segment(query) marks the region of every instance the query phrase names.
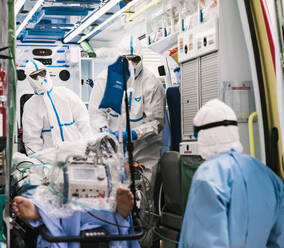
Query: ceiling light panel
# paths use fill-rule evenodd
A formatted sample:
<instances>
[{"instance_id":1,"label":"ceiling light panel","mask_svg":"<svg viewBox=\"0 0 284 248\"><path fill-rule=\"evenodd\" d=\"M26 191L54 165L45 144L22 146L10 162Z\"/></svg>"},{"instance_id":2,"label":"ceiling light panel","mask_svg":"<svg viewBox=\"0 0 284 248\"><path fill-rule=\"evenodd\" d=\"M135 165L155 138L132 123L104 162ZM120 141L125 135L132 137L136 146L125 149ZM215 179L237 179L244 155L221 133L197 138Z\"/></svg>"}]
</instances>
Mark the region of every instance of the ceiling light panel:
<instances>
[{"instance_id":1,"label":"ceiling light panel","mask_svg":"<svg viewBox=\"0 0 284 248\"><path fill-rule=\"evenodd\" d=\"M99 8L90 13L82 22L79 26L66 35L66 36L63 41L65 43L73 42L77 42L80 37L77 36L80 35L84 34L84 30L90 26L91 24L95 22L101 18L105 15L105 13L118 11L120 9L120 5L121 0L111 0L106 2L105 3L105 4Z\"/></svg>"}]
</instances>

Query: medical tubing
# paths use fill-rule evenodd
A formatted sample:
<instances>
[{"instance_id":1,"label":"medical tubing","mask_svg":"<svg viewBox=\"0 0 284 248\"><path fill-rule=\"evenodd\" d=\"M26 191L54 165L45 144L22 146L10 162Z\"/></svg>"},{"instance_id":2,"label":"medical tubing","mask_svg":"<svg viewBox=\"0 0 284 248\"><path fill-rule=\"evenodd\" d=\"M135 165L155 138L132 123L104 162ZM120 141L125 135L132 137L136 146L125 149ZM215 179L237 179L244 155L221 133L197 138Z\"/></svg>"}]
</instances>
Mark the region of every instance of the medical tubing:
<instances>
[{"instance_id":1,"label":"medical tubing","mask_svg":"<svg viewBox=\"0 0 284 248\"><path fill-rule=\"evenodd\" d=\"M40 166L48 169L50 168L44 165L47 164L51 164L49 163L34 164L33 162L27 161L23 161L19 163L16 167L17 170L21 173L25 173L25 171L33 167L34 167ZM28 165L20 170L18 167L21 163L22 163L24 162L28 162L32 164Z\"/></svg>"},{"instance_id":2,"label":"medical tubing","mask_svg":"<svg viewBox=\"0 0 284 248\"><path fill-rule=\"evenodd\" d=\"M128 156L128 160L130 171L131 183L130 188L133 194L134 198L134 204L132 212L133 212L133 216L136 216L136 213L138 213L137 202L136 203L135 185L134 169L133 162L133 144L131 138L130 120L128 104L127 89L127 77L126 79L127 71L127 61L126 57L122 57L123 69L123 79L125 95L125 104L126 116L127 134L127 146Z\"/></svg>"},{"instance_id":3,"label":"medical tubing","mask_svg":"<svg viewBox=\"0 0 284 248\"><path fill-rule=\"evenodd\" d=\"M17 167L24 163L28 163L33 164L33 162L29 161L22 161L16 165L16 170L17 170L22 173L22 171Z\"/></svg>"}]
</instances>

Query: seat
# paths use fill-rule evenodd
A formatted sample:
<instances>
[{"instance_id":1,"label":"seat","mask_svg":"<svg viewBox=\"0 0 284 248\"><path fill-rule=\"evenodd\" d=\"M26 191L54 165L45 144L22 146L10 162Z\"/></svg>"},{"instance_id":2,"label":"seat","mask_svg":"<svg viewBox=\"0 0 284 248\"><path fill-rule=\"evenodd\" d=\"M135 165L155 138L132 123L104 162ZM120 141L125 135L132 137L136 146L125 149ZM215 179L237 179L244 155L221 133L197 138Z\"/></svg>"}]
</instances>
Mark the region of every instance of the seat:
<instances>
[{"instance_id":1,"label":"seat","mask_svg":"<svg viewBox=\"0 0 284 248\"><path fill-rule=\"evenodd\" d=\"M163 184L164 200L164 204L161 215L162 216L161 220L161 224L175 229L181 229L181 223L183 211L181 203L182 198L181 197L181 185L179 182L181 176L180 171L180 153L173 151L164 154L160 161L161 167L161 175Z\"/></svg>"},{"instance_id":2,"label":"seat","mask_svg":"<svg viewBox=\"0 0 284 248\"><path fill-rule=\"evenodd\" d=\"M161 234L169 239L178 240L179 230L181 229L182 219L182 208L181 201L182 203L180 183L180 165L179 144L181 140L181 126L180 119L181 121L180 112L180 95L178 86L168 87L166 93L166 97L168 109L166 119L165 127L163 131L163 153L161 153L161 158L159 164L160 168L156 182L155 193L155 202L158 209L159 219L158 229ZM173 244L162 241L162 247L176 247ZM164 144L168 144L168 149L164 149Z\"/></svg>"},{"instance_id":3,"label":"seat","mask_svg":"<svg viewBox=\"0 0 284 248\"><path fill-rule=\"evenodd\" d=\"M26 153L25 147L23 141L23 134L22 121L22 117L23 113L24 105L33 95L34 94L23 94L20 99L20 127L18 129L18 141L19 139L18 146L18 151L22 153Z\"/></svg>"},{"instance_id":4,"label":"seat","mask_svg":"<svg viewBox=\"0 0 284 248\"><path fill-rule=\"evenodd\" d=\"M169 118L171 134L171 143L170 150L179 152L179 145L181 141L181 114L180 95L179 86L172 86L167 89L166 94L166 98L168 106Z\"/></svg>"},{"instance_id":5,"label":"seat","mask_svg":"<svg viewBox=\"0 0 284 248\"><path fill-rule=\"evenodd\" d=\"M171 131L170 127L169 118L168 116L169 112L168 108L166 108L165 113L165 122L164 127L162 131L162 143L161 156L166 152L170 150L171 146Z\"/></svg>"},{"instance_id":6,"label":"seat","mask_svg":"<svg viewBox=\"0 0 284 248\"><path fill-rule=\"evenodd\" d=\"M158 195L157 199L159 208L159 224L158 229L163 236L173 241L178 242L186 203L189 190L194 173L202 161L201 157L196 155L186 156L179 154L179 145L181 141L181 120L180 97L179 86L168 87L166 94L166 98L167 98L171 136L170 151L164 152L160 160L159 185ZM177 246L174 242L170 242L162 239L162 248L173 248Z\"/></svg>"}]
</instances>

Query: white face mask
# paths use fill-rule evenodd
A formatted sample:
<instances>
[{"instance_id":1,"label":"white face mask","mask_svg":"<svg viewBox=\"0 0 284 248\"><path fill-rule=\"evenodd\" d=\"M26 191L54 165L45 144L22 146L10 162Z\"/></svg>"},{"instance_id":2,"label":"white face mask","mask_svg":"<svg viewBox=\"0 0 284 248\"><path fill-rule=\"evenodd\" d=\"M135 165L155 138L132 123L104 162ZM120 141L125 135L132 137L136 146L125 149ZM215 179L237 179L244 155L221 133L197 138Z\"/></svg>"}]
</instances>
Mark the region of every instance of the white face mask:
<instances>
[{"instance_id":1,"label":"white face mask","mask_svg":"<svg viewBox=\"0 0 284 248\"><path fill-rule=\"evenodd\" d=\"M129 67L130 75L131 77L136 79L138 75L139 75L143 68L142 61L141 59L137 64L132 62L133 61L129 61Z\"/></svg>"},{"instance_id":2,"label":"white face mask","mask_svg":"<svg viewBox=\"0 0 284 248\"><path fill-rule=\"evenodd\" d=\"M39 76L35 80L30 77L28 77L30 84L36 94L42 94L44 93L50 88L51 84L50 85L49 81L47 77L43 77Z\"/></svg>"}]
</instances>

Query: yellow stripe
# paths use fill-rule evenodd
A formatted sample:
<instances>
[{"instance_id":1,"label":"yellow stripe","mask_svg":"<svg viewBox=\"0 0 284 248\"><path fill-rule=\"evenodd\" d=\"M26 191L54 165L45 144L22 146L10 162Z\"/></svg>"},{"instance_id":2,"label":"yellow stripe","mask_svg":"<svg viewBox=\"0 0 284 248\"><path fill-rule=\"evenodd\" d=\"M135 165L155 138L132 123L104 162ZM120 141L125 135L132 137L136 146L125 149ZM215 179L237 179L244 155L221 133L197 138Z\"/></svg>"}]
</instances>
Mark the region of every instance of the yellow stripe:
<instances>
[{"instance_id":1,"label":"yellow stripe","mask_svg":"<svg viewBox=\"0 0 284 248\"><path fill-rule=\"evenodd\" d=\"M279 176L284 180L284 173L282 165L282 137L280 127L279 117L279 113L277 99L276 76L275 74L274 65L272 57L268 38L265 23L260 1L250 0L250 4L251 6L253 19L256 32L257 40L259 51L261 63L262 74L264 82L265 95L267 107L268 122L269 134L271 136L272 127L277 127L279 134L278 148L279 154Z\"/></svg>"}]
</instances>

